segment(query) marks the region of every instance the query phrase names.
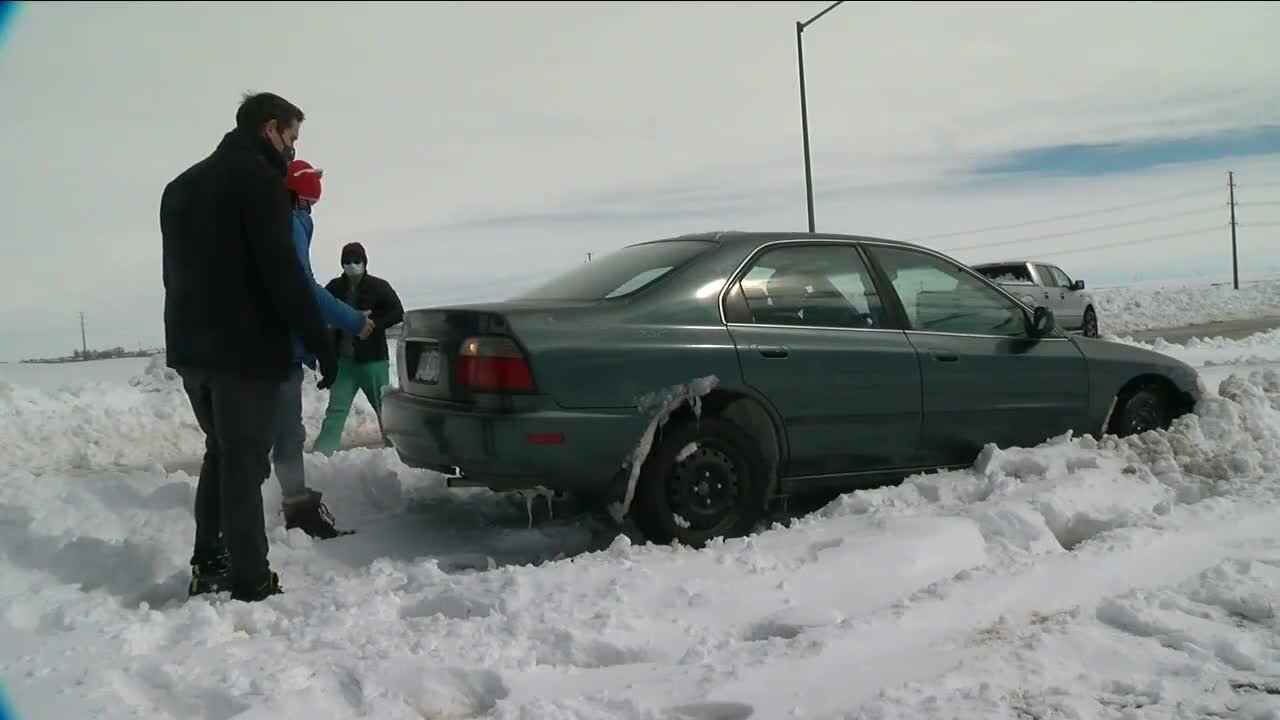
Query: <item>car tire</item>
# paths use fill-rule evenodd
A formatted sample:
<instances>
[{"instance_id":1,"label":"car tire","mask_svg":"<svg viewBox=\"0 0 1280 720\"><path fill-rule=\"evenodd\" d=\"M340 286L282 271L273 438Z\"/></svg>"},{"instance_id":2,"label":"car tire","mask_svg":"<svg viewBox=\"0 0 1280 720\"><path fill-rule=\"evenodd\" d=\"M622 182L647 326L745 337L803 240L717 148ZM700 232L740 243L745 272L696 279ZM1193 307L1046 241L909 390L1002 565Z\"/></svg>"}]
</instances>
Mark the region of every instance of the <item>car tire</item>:
<instances>
[{"instance_id":1,"label":"car tire","mask_svg":"<svg viewBox=\"0 0 1280 720\"><path fill-rule=\"evenodd\" d=\"M1096 312L1092 306L1086 309L1083 317L1082 326L1082 334L1086 337L1095 338L1099 337L1099 330Z\"/></svg>"},{"instance_id":2,"label":"car tire","mask_svg":"<svg viewBox=\"0 0 1280 720\"><path fill-rule=\"evenodd\" d=\"M1166 429L1171 425L1174 417L1172 409L1173 405L1168 393L1162 388L1156 385L1147 384L1136 387L1121 394L1118 400L1108 427L1108 432L1119 437L1138 435L1151 430Z\"/></svg>"},{"instance_id":3,"label":"car tire","mask_svg":"<svg viewBox=\"0 0 1280 720\"><path fill-rule=\"evenodd\" d=\"M753 437L738 425L717 416L678 420L666 426L643 466L636 491L634 520L637 527L647 540L661 544L678 543L698 548L716 537L729 538L749 534L764 513L766 486L766 463Z\"/></svg>"}]
</instances>

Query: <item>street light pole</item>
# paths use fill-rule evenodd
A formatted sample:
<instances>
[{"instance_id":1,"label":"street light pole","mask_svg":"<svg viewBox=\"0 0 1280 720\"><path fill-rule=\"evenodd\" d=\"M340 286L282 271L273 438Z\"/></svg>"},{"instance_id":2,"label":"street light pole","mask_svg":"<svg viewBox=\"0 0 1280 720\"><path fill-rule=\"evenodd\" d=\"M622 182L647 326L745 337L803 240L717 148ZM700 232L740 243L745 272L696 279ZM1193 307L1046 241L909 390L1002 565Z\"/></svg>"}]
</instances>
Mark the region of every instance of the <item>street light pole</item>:
<instances>
[{"instance_id":1,"label":"street light pole","mask_svg":"<svg viewBox=\"0 0 1280 720\"><path fill-rule=\"evenodd\" d=\"M810 143L808 126L806 92L803 58L803 46L802 35L805 25L797 20L796 25L796 35L799 76L801 118L802 122L803 147L808 218L808 232L815 233L814 205L810 152Z\"/></svg>"},{"instance_id":2,"label":"street light pole","mask_svg":"<svg viewBox=\"0 0 1280 720\"><path fill-rule=\"evenodd\" d=\"M803 22L796 21L796 35L802 129L808 221L808 229L810 233L815 232L814 203L807 107L806 89L803 56L803 31L810 25L841 4L845 0L838 0L807 21Z\"/></svg>"}]
</instances>

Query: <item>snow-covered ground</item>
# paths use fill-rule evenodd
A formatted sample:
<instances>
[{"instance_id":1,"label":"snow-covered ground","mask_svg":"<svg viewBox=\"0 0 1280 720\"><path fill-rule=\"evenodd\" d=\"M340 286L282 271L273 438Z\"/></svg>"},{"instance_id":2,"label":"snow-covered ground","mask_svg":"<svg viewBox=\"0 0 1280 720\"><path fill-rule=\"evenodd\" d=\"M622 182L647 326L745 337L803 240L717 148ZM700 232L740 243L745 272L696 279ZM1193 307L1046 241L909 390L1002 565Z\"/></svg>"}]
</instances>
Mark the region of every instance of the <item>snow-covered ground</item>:
<instances>
[{"instance_id":1,"label":"snow-covered ground","mask_svg":"<svg viewBox=\"0 0 1280 720\"><path fill-rule=\"evenodd\" d=\"M1280 317L1280 279L1270 278L1241 282L1240 290L1234 290L1230 284L1151 283L1132 287L1119 287L1088 290L1095 297L1101 333L1119 336L1150 329L1174 328L1213 322L1261 317Z\"/></svg>"},{"instance_id":2,"label":"snow-covered ground","mask_svg":"<svg viewBox=\"0 0 1280 720\"><path fill-rule=\"evenodd\" d=\"M519 498L445 488L439 475L405 468L389 450L356 449L329 459L307 456L308 477L352 536L321 542L283 530L274 478L265 484L272 562L287 593L255 605L185 597L195 477L159 466L174 456L198 456L200 440L175 380L158 365L141 365L137 380L38 388L0 384L0 678L20 718L196 718L204 719L421 718L711 720L806 718L953 718L1280 719L1280 331L1244 340L1153 346L1200 367L1214 394L1170 431L1129 439L1061 438L1037 448L989 448L970 470L915 476L901 486L849 494L789 524L699 550L638 545L603 522ZM313 435L324 395L311 390L306 401ZM89 365L63 366L80 384ZM368 418L351 420L351 433L371 429Z\"/></svg>"}]
</instances>

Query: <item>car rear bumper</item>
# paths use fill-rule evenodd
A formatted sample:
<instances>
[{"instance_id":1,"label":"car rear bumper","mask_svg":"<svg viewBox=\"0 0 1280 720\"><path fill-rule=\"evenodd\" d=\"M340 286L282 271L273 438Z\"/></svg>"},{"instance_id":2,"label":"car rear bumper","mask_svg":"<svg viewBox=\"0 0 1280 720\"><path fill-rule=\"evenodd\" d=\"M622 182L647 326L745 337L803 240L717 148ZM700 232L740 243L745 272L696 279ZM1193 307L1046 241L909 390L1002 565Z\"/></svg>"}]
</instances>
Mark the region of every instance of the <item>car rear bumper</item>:
<instances>
[{"instance_id":1,"label":"car rear bumper","mask_svg":"<svg viewBox=\"0 0 1280 720\"><path fill-rule=\"evenodd\" d=\"M646 419L634 410L566 411L554 406L519 412L476 410L413 396L401 390L391 390L382 397L382 426L402 461L411 467L437 471L452 477L451 485L487 487L494 490L545 489L574 492L607 493L613 491L617 476L634 451L646 426Z\"/></svg>"}]
</instances>

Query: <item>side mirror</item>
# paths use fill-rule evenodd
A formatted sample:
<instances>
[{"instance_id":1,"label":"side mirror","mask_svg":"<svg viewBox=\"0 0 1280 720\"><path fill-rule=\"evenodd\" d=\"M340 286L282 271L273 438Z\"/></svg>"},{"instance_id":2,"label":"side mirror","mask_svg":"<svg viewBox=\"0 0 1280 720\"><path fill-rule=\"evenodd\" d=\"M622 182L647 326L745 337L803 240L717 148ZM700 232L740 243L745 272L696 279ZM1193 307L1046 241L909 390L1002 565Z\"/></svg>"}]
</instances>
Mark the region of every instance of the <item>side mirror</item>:
<instances>
[{"instance_id":1,"label":"side mirror","mask_svg":"<svg viewBox=\"0 0 1280 720\"><path fill-rule=\"evenodd\" d=\"M1047 307L1043 306L1036 306L1033 312L1031 332L1034 337L1044 337L1053 333L1056 328L1056 320L1053 311Z\"/></svg>"},{"instance_id":2,"label":"side mirror","mask_svg":"<svg viewBox=\"0 0 1280 720\"><path fill-rule=\"evenodd\" d=\"M1071 289L1075 291L1081 291L1085 289L1085 282L1082 280L1077 280L1072 284Z\"/></svg>"}]
</instances>

